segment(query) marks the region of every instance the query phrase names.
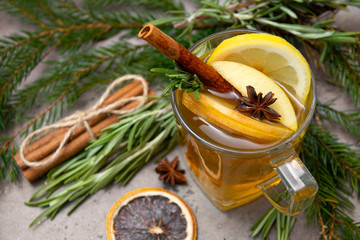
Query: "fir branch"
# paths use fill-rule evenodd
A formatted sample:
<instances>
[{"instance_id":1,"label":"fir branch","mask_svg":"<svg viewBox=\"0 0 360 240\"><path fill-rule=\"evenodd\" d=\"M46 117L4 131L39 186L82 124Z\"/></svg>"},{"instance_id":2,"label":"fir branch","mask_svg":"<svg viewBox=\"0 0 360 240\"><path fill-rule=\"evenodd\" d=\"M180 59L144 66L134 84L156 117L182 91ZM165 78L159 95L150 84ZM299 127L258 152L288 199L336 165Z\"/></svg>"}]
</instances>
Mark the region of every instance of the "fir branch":
<instances>
[{"instance_id":1,"label":"fir branch","mask_svg":"<svg viewBox=\"0 0 360 240\"><path fill-rule=\"evenodd\" d=\"M316 126L312 125L308 131L304 140L303 153L303 158L314 163L308 166L319 185L319 191L312 207L307 210L307 215L309 221L316 213L321 224L322 234L324 239L337 238L342 238L343 235L349 236L356 236L354 239L360 238L358 234L360 228L356 224L354 220L348 216L347 212L353 210L354 206L348 198L352 196L353 189L359 194L360 166L360 157L358 152L352 149L347 145L338 141L332 134L323 127ZM345 185L350 182L351 188ZM343 221L347 224L338 224Z\"/></svg>"},{"instance_id":2,"label":"fir branch","mask_svg":"<svg viewBox=\"0 0 360 240\"><path fill-rule=\"evenodd\" d=\"M36 34L30 34L26 36L13 35L0 47L0 51L1 59L4 63L1 68L2 68L0 82L1 80L2 85L0 93L0 104L4 110L7 108L7 103L13 93L13 91L21 82L49 52L54 50L59 46L66 43L69 44L69 41L65 39L72 36L70 33L76 30L99 29L106 29L112 25L104 24L89 24L84 26L70 26L66 28L58 28L56 29L43 31ZM59 33L65 34L58 36L60 40L50 42L53 37ZM121 28L134 26L132 24L128 25L121 24L116 26ZM6 120L5 116L11 117L11 115L6 115L6 112L2 112L2 119ZM79 44L78 39L76 39L76 44Z\"/></svg>"},{"instance_id":3,"label":"fir branch","mask_svg":"<svg viewBox=\"0 0 360 240\"><path fill-rule=\"evenodd\" d=\"M153 20L154 16L147 11L131 11L123 10L114 12L99 13L95 16L91 11L86 11L79 8L71 1L66 1L59 0L55 2L43 1L39 1L39 4L28 4L27 1L10 1L0 4L0 7L14 13L19 13L29 18L40 20L46 24L46 26L41 26L41 29L21 34L14 34L2 40L0 46L0 58L3 63L0 77L1 89L0 93L1 119L7 125L12 116L7 114L5 109L10 106L9 102L14 91L17 87L40 62L51 52L57 49L64 51L78 51L80 47L87 43L91 43L113 35L124 29L136 29L137 32L143 25L143 21ZM26 14L21 10L26 9ZM59 11L55 11L56 7L58 7Z\"/></svg>"},{"instance_id":4,"label":"fir branch","mask_svg":"<svg viewBox=\"0 0 360 240\"><path fill-rule=\"evenodd\" d=\"M319 102L317 102L316 109L318 113L321 118L328 121L332 123L336 123L343 127L345 129L354 134L355 134L356 137L360 139L360 112L356 110L342 112L344 111L339 111L335 109L329 104L323 104Z\"/></svg>"},{"instance_id":5,"label":"fir branch","mask_svg":"<svg viewBox=\"0 0 360 240\"><path fill-rule=\"evenodd\" d=\"M0 9L30 22L40 26L41 30L54 29L61 27L66 27L74 25L84 25L98 23L110 24L111 23L143 23L147 21L147 19L152 20L154 16L148 11L140 10L132 10L121 8L120 9L116 8L116 12L112 9L106 9L107 14L100 8L96 9L96 7L91 8L76 4L71 0L57 0L53 1L45 0L37 0L38 4L34 4L34 2L17 0L7 0L4 2L0 3Z\"/></svg>"},{"instance_id":6,"label":"fir branch","mask_svg":"<svg viewBox=\"0 0 360 240\"><path fill-rule=\"evenodd\" d=\"M52 19L54 23L55 23L59 26L65 27L63 26L65 26L61 19L58 18L56 13L52 10L48 4L50 2L43 2L43 0L36 0L40 7L47 13L48 13L50 19Z\"/></svg>"},{"instance_id":7,"label":"fir branch","mask_svg":"<svg viewBox=\"0 0 360 240\"><path fill-rule=\"evenodd\" d=\"M7 10L8 13L16 14L22 16L23 19L25 19L29 20L42 28L47 28L47 26L36 16L31 12L29 12L29 8L33 4L27 4L30 2L26 1L6 0L5 1L1 3L0 8L4 10Z\"/></svg>"},{"instance_id":8,"label":"fir branch","mask_svg":"<svg viewBox=\"0 0 360 240\"><path fill-rule=\"evenodd\" d=\"M342 87L349 95L357 107L360 107L360 61L360 53L358 50L360 47L359 39L356 44L350 45L336 44L338 45L333 44L329 45L326 50L326 54L328 54L328 57L324 59L323 63L329 77L330 82L334 83Z\"/></svg>"},{"instance_id":9,"label":"fir branch","mask_svg":"<svg viewBox=\"0 0 360 240\"><path fill-rule=\"evenodd\" d=\"M50 62L51 66L43 76L35 81L26 88L17 92L17 97L12 99L13 106L10 110L15 111L24 106L29 98L37 97L37 103L44 103L55 100L65 92L68 93L67 98L70 104L75 101L84 91L88 90L97 85L107 83L104 79L109 79L107 71L112 72L111 77L117 74L134 73L141 73L146 75L149 65L140 66L144 60L142 55L152 53L157 60L156 55L160 56L160 54L153 53L153 50L145 45L136 46L122 41L118 41L110 46L97 48L89 53L75 54L69 54L66 59L60 61ZM160 57L158 64L165 58ZM131 67L123 68L126 65L134 65Z\"/></svg>"},{"instance_id":10,"label":"fir branch","mask_svg":"<svg viewBox=\"0 0 360 240\"><path fill-rule=\"evenodd\" d=\"M179 0L163 0L159 1L145 0L133 0L129 1L125 0L86 0L85 3L88 7L97 6L101 7L117 5L118 6L124 7L128 7L137 6L135 7L143 6L152 9L162 10L166 11L170 9L175 10L184 10L183 1Z\"/></svg>"},{"instance_id":11,"label":"fir branch","mask_svg":"<svg viewBox=\"0 0 360 240\"><path fill-rule=\"evenodd\" d=\"M323 127L313 126L308 130L310 136L314 139L310 141L313 145L316 142L318 149L313 151L320 157L316 160L323 160L322 164L330 169L332 174L334 178L336 178L340 181L347 181L353 184L353 189L359 194L360 188L358 183L360 179L360 155L358 150L351 149L349 145L338 141L336 137ZM306 141L304 141L304 147L311 146L310 143L308 146Z\"/></svg>"},{"instance_id":12,"label":"fir branch","mask_svg":"<svg viewBox=\"0 0 360 240\"><path fill-rule=\"evenodd\" d=\"M15 162L15 161L12 160L14 155L15 155L15 151L14 142L9 142L10 146L0 153L0 179L3 179L5 182L9 180L15 181L18 179L19 173L19 169Z\"/></svg>"}]
</instances>

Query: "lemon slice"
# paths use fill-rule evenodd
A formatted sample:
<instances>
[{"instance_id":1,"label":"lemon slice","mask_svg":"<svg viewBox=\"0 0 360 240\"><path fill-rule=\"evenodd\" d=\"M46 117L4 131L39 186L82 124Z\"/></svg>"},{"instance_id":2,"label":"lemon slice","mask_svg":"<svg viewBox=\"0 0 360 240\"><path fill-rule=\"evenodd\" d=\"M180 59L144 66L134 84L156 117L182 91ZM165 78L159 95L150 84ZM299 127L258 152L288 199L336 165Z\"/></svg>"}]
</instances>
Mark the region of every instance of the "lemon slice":
<instances>
[{"instance_id":1,"label":"lemon slice","mask_svg":"<svg viewBox=\"0 0 360 240\"><path fill-rule=\"evenodd\" d=\"M271 79L264 74L254 68L248 66L240 63L235 62L223 61L210 62L210 65L226 80L244 96L247 96L247 92L246 87L250 85L255 88L258 95L261 91L264 95L271 91L274 93L274 98L278 98L275 102L269 106L271 108L281 115L279 122L293 131L296 131L298 126L297 121L296 115L293 107L288 97L281 87L277 84Z\"/></svg>"},{"instance_id":2,"label":"lemon slice","mask_svg":"<svg viewBox=\"0 0 360 240\"><path fill-rule=\"evenodd\" d=\"M254 33L250 34L245 34L236 36L225 40L219 44L208 59L209 64L215 61L231 61L241 63L257 69L269 77L279 82L295 97L303 104L305 103L309 92L311 80L311 73L310 68L307 62L300 52L292 45L282 38L270 34L262 33Z\"/></svg>"}]
</instances>

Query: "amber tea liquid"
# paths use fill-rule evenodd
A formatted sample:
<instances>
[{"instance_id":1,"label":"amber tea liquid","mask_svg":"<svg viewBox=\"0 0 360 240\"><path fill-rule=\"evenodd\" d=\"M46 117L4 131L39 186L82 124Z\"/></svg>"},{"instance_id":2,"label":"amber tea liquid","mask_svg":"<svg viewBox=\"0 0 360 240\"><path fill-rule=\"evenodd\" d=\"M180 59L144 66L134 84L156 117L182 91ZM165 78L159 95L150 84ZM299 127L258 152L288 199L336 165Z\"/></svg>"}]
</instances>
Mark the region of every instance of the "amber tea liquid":
<instances>
[{"instance_id":1,"label":"amber tea liquid","mask_svg":"<svg viewBox=\"0 0 360 240\"><path fill-rule=\"evenodd\" d=\"M270 142L262 142L223 130L209 123L204 119L194 114L182 104L182 96L187 93L178 90L175 95L179 111L183 119L191 130L192 134L180 124L178 125L182 138L182 143L187 161L190 169L199 186L218 208L225 210L244 204L251 201L261 195L262 193L257 186L276 175L269 163L274 156L279 155L291 148L298 150L303 134L300 134L294 141L279 148L276 147L286 139ZM301 106L287 91L288 96L292 103L295 110L299 126L301 126L309 108L312 98L312 89L310 89L310 93L305 106ZM218 97L223 97L224 100L236 106L237 103L232 94L221 96L217 93L213 92ZM270 124L280 124L274 122ZM196 139L193 134L197 135Z\"/></svg>"}]
</instances>

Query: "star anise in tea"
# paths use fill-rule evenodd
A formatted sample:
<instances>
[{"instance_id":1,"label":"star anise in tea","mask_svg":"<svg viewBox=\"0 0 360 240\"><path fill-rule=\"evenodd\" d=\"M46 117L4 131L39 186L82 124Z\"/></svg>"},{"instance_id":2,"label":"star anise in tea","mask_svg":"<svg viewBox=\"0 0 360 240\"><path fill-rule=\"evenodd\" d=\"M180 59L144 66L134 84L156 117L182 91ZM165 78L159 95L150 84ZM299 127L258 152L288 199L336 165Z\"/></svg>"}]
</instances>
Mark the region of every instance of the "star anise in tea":
<instances>
[{"instance_id":1,"label":"star anise in tea","mask_svg":"<svg viewBox=\"0 0 360 240\"><path fill-rule=\"evenodd\" d=\"M171 162L168 161L167 158L158 160L158 165L155 171L160 174L159 179L160 180L164 180L164 183L170 183L171 186L175 186L175 184L183 184L187 182L187 181L184 175L185 171L186 170L178 169L178 157L175 157L173 161Z\"/></svg>"},{"instance_id":2,"label":"star anise in tea","mask_svg":"<svg viewBox=\"0 0 360 240\"><path fill-rule=\"evenodd\" d=\"M276 111L269 107L269 105L273 104L277 99L278 98L273 98L275 93L269 92L263 97L261 92L258 94L256 93L255 88L251 86L247 86L247 97L241 96L240 98L239 96L240 104L235 107L237 111L242 112L249 112L252 116L260 119L261 121L264 117L265 118L269 120L278 120L282 116L276 112Z\"/></svg>"}]
</instances>

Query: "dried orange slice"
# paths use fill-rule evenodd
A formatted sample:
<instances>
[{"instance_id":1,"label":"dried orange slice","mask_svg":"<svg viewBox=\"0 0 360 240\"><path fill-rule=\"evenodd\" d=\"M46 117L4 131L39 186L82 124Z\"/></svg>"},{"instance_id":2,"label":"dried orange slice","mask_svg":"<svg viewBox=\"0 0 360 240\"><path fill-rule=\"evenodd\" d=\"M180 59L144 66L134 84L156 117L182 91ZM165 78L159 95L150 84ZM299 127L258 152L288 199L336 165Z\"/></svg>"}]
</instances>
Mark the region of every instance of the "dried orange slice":
<instances>
[{"instance_id":1,"label":"dried orange slice","mask_svg":"<svg viewBox=\"0 0 360 240\"><path fill-rule=\"evenodd\" d=\"M124 194L121 198L116 201L108 213L106 221L106 232L108 240L112 240L119 239L123 240L144 239L158 239L196 240L197 230L195 217L192 211L185 201L173 193L164 189L151 187L145 188L140 188Z\"/></svg>"}]
</instances>

